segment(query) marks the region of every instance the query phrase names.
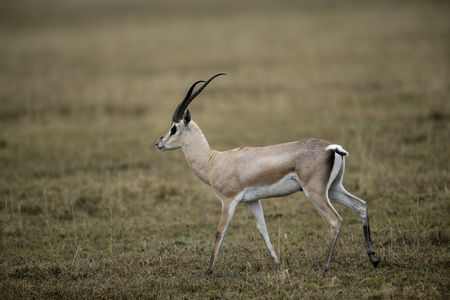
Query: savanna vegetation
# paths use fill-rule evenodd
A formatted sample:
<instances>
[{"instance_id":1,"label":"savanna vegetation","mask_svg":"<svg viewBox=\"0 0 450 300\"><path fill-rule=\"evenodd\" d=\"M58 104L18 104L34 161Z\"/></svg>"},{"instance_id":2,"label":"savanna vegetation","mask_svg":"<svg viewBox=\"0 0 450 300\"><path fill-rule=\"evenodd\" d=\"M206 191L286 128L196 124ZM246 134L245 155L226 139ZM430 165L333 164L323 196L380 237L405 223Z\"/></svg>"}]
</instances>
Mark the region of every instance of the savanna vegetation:
<instances>
[{"instance_id":1,"label":"savanna vegetation","mask_svg":"<svg viewBox=\"0 0 450 300\"><path fill-rule=\"evenodd\" d=\"M313 298L348 299L450 298L449 160L450 154L450 33L449 3L445 1L158 1L38 1L0 1L0 294L2 299L58 298L239 299ZM321 271L320 266L329 235L328 225L303 194L262 201L269 233L280 260L280 268L273 273L271 260L247 207L239 206L226 236L213 275L205 276L221 210L220 200L190 170L181 151L160 153L153 145L169 128L173 111L192 83L222 71L229 74L215 80L191 105L192 118L200 125L211 146L219 151L241 146L261 146L311 137L323 138L342 145L349 151L344 184L348 190L368 202L374 247L381 264L374 270L365 252L363 230L357 215L345 207L334 204L344 220L329 272Z\"/></svg>"}]
</instances>

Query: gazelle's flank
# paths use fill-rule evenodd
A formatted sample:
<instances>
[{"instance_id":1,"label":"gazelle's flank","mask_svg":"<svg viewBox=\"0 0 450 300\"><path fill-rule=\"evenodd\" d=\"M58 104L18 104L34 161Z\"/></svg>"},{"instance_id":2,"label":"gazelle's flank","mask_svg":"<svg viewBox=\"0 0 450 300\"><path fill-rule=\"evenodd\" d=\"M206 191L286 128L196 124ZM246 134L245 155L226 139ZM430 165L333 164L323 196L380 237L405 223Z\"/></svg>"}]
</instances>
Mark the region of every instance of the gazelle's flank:
<instances>
[{"instance_id":1,"label":"gazelle's flank","mask_svg":"<svg viewBox=\"0 0 450 300\"><path fill-rule=\"evenodd\" d=\"M345 190L342 184L345 162L344 157L349 155L341 146L317 139L307 139L294 142L263 147L244 147L222 152L212 150L199 127L191 118L191 114L187 108L190 103L215 77L226 74L221 73L212 77L207 81L198 81L191 86L185 98L178 106L173 114L172 125L168 133L159 139L156 146L160 151L182 149L193 172L205 183L211 186L215 194L222 201L222 211L214 247L207 274L213 271L220 247L237 205L242 202L247 204L255 218L257 227L265 242L276 267L279 262L269 238L260 199L285 196L302 190L330 225L331 237L325 254L324 269L328 269L333 252L339 233L342 219L331 204L329 198L354 210L362 220L367 253L375 268L378 264L378 260L374 255L370 232L366 202L354 196ZM195 87L200 82L204 83L197 91L193 93Z\"/></svg>"}]
</instances>

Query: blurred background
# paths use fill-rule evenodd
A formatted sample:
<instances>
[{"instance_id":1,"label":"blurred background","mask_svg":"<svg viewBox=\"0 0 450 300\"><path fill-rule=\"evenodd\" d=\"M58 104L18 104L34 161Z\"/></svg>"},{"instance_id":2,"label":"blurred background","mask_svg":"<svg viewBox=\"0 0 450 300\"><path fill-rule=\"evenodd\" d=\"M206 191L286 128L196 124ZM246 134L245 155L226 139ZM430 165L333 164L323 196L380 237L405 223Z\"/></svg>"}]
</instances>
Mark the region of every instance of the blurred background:
<instances>
[{"instance_id":1,"label":"blurred background","mask_svg":"<svg viewBox=\"0 0 450 300\"><path fill-rule=\"evenodd\" d=\"M119 128L125 124L137 127L127 132L127 139L144 133L149 140L138 139L149 147L169 125L172 112L192 82L223 71L229 75L218 80L192 107L193 116L205 129L220 130L221 134L210 136L214 145L225 149L246 143L260 145L296 139L314 135L344 143L356 137L345 132L363 130L358 133L362 139L374 125L381 131L387 118L395 118L421 110L427 116L448 120L449 56L449 24L445 2L374 1L362 3L358 1L321 1L317 3L306 1L244 1L91 1L5 1L1 2L0 115L3 129L2 144L11 144L23 122L38 123L29 128L37 129L44 123L62 130L60 121L76 129L87 125L92 134L103 126L109 128L109 121ZM348 128L339 130L338 123ZM334 125L327 124L331 118Z\"/></svg>"},{"instance_id":2,"label":"blurred background","mask_svg":"<svg viewBox=\"0 0 450 300\"><path fill-rule=\"evenodd\" d=\"M39 0L39 1L0 1L0 224L2 262L5 273L3 289L16 285L8 280L24 267L59 268L73 274L79 262L95 257L105 264L97 255L107 253L116 258L119 253L170 253L177 257L184 256L165 247L178 239L189 249L205 242L208 254L189 258L202 269L206 261L220 213L220 204L208 187L199 182L189 169L181 151L161 153L154 148L155 141L169 129L173 112L193 82L224 72L228 74L214 80L190 106L192 117L200 126L213 149L222 150L243 146L261 146L312 137L326 139L341 145L350 152L344 183L351 192L369 201L375 246L386 267L401 264L400 257L423 254L422 263L430 257L441 257L424 276L442 284L422 291L419 282L409 282L411 291L404 291L391 282L383 294L440 296L448 286L448 275L438 279L425 276L443 274L442 266L448 265L449 213L448 203L450 119L450 22L448 1L232 1L182 0L148 1ZM305 246L312 254L317 244L325 246L327 226L304 196L295 195L282 202L269 200L264 203L270 232L296 232L298 240L309 240ZM353 212L337 207L344 219L350 219L348 230L340 234L344 245L353 243L353 232L362 239L360 226ZM240 209L233 220L234 232L241 231L230 244L243 246L249 239L242 225L248 223L247 211ZM333 261L348 257L352 262L361 260L362 247L339 250ZM81 282L81 288L90 285L94 293L116 288L116 279L103 285ZM30 280L43 291L55 289L51 283ZM369 281L361 285L380 290L383 284ZM217 281L218 296L229 288ZM414 254L407 253L404 244L416 246ZM289 244L283 245L278 237L278 249L289 251ZM269 262L261 249L261 265ZM151 266L163 274L163 266ZM86 267L86 274L99 272ZM61 283L61 289L76 290Z\"/></svg>"}]
</instances>

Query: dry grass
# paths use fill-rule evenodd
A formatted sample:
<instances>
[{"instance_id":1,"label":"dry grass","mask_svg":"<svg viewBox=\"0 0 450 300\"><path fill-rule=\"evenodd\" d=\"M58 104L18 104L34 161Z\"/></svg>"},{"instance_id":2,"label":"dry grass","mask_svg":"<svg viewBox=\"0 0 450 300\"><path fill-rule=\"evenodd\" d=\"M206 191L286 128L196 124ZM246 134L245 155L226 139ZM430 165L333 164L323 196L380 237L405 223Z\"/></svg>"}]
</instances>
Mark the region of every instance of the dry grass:
<instances>
[{"instance_id":1,"label":"dry grass","mask_svg":"<svg viewBox=\"0 0 450 300\"><path fill-rule=\"evenodd\" d=\"M169 1L161 2L87 1L2 1L0 5L0 292L3 298L368 298L449 298L450 241L449 219L450 96L449 73L449 5L443 1L385 1L362 4L358 1L308 3L299 1L278 2L264 1ZM219 72L230 74L217 80L192 104L191 113L215 149L222 150L245 145L264 145L315 136L341 144L350 152L344 183L349 191L368 201L375 250L382 263L373 270L364 251L362 229L357 215L340 205L335 206L345 220L329 273L322 273L318 268L329 233L325 222L303 195L263 201L269 232L281 262L280 270L273 274L270 258L248 210L239 206L220 254L216 270L210 277L204 277L220 213L220 201L189 170L181 151L159 153L153 143L169 128L172 112L192 82Z\"/></svg>"}]
</instances>

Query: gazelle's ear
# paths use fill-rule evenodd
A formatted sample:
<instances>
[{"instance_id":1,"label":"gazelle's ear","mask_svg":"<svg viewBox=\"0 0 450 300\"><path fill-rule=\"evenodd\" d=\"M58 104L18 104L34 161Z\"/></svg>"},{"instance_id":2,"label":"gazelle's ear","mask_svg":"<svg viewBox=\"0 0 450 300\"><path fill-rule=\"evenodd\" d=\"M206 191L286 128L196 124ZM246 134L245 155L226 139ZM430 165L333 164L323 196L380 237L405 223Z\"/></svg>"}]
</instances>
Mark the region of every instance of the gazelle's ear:
<instances>
[{"instance_id":1,"label":"gazelle's ear","mask_svg":"<svg viewBox=\"0 0 450 300\"><path fill-rule=\"evenodd\" d=\"M183 117L183 121L185 126L188 126L191 120L191 115L189 109L186 109L186 110Z\"/></svg>"}]
</instances>

